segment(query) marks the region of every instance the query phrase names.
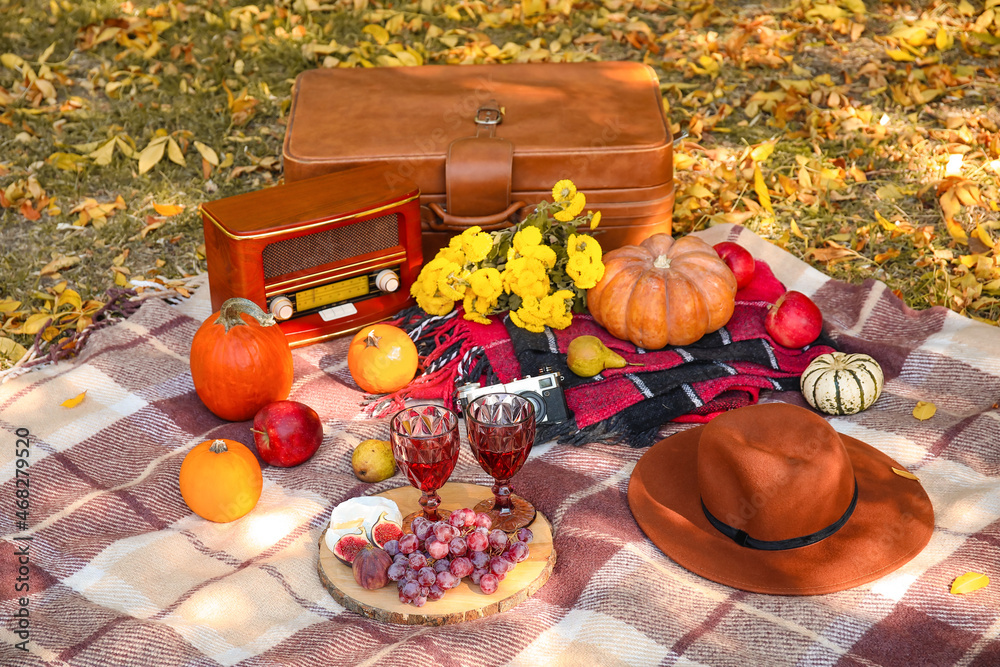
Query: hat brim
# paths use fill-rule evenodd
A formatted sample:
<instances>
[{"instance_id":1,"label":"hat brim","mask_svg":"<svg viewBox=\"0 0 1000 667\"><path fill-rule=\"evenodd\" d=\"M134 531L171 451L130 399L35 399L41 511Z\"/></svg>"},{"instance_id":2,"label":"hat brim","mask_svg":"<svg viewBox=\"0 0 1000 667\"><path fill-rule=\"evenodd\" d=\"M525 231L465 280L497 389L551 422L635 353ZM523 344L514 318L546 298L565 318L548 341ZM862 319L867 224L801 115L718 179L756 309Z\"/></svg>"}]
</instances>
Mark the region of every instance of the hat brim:
<instances>
[{"instance_id":1,"label":"hat brim","mask_svg":"<svg viewBox=\"0 0 1000 667\"><path fill-rule=\"evenodd\" d=\"M635 465L628 488L628 503L638 524L654 544L681 566L710 580L751 592L787 595L812 595L842 591L881 578L915 557L929 541L934 527L933 507L920 482L897 475L891 468L905 469L886 454L865 443L845 435L839 434L852 462L858 486L858 505L846 524L832 536L811 545L783 551L763 551L740 546L717 531L703 514L698 487L697 456L699 438L705 426L698 426L672 436L652 446Z\"/></svg>"}]
</instances>

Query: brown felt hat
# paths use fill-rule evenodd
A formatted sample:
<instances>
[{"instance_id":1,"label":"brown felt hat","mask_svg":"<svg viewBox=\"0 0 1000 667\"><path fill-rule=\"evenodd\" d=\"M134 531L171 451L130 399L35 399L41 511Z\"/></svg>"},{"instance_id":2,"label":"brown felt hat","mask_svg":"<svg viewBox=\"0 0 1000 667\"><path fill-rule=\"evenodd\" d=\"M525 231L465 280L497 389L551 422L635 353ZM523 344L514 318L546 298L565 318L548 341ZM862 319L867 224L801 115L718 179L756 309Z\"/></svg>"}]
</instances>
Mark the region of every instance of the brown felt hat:
<instances>
[{"instance_id":1,"label":"brown felt hat","mask_svg":"<svg viewBox=\"0 0 1000 667\"><path fill-rule=\"evenodd\" d=\"M718 416L708 424L678 433L652 446L637 463L630 480L627 499L636 520L651 541L681 566L706 578L739 589L768 594L805 595L829 593L854 587L884 577L916 556L929 541L934 525L933 507L920 482L894 473L892 469L906 470L882 452L854 438L837 433L825 419L807 409L784 403L750 405Z\"/></svg>"}]
</instances>

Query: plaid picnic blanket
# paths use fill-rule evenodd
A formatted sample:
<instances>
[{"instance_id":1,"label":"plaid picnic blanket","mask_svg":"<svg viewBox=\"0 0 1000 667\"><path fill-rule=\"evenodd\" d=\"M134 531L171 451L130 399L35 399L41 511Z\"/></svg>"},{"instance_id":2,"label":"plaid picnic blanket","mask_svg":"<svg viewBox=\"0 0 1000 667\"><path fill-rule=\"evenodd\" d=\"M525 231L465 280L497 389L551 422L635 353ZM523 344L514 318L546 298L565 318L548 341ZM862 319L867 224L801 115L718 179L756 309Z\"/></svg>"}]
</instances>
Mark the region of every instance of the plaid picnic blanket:
<instances>
[{"instance_id":1,"label":"plaid picnic blanket","mask_svg":"<svg viewBox=\"0 0 1000 667\"><path fill-rule=\"evenodd\" d=\"M643 449L605 443L537 445L513 485L553 521L558 558L552 577L534 596L508 612L461 624L432 627L388 625L345 611L325 590L316 573L318 541L332 506L349 497L405 484L401 475L374 486L358 482L350 471L350 452L361 439L387 436L387 420L365 418L345 361L346 339L294 351L296 379L291 398L312 405L324 419L325 441L313 460L291 470L265 467L263 496L251 514L231 524L212 524L190 513L177 490L177 474L185 452L206 438L227 437L251 444L247 423L223 423L199 404L187 369L191 338L207 310L202 293L180 308L151 300L129 319L95 333L77 359L43 367L0 385L0 535L0 664L7 665L549 665L1000 665L1000 441L996 403L1000 395L1000 332L938 308L914 313L878 282L851 285L836 282L741 228L722 225L700 233L708 242L735 239L769 264L784 285L808 294L818 303L838 348L873 354L886 372L885 393L872 408L856 416L829 418L836 429L882 449L919 476L935 507L937 525L930 544L917 558L884 579L847 591L816 597L778 597L741 592L703 579L676 565L649 542L632 518L625 498L629 476ZM985 572L995 583L967 596L950 595L950 581L967 571ZM484 484L490 482L464 446L452 480ZM938 413L922 422L910 414L918 400L935 402ZM763 393L761 399L803 403L798 392ZM30 479L23 509L16 507L25 471ZM60 404L86 390L86 398L73 409ZM667 424L661 436L689 426ZM18 433L27 434L28 448L18 444Z\"/></svg>"}]
</instances>

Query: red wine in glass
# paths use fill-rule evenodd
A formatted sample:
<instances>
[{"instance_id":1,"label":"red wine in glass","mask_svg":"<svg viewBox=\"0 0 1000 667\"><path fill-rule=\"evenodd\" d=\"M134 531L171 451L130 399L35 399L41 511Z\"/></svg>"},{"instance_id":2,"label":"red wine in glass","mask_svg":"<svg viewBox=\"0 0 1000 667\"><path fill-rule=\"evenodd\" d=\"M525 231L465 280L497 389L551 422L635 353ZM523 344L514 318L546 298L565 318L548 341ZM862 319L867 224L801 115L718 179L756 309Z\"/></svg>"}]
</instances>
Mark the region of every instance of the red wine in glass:
<instances>
[{"instance_id":1,"label":"red wine in glass","mask_svg":"<svg viewBox=\"0 0 1000 667\"><path fill-rule=\"evenodd\" d=\"M421 515L432 521L445 520L451 511L439 509L440 497L437 492L452 474L458 457L460 442L457 413L438 405L422 404L405 408L396 413L390 421L390 439L395 460L412 485L422 492L420 500L421 509L408 514L403 521L403 530L407 531L414 517Z\"/></svg>"},{"instance_id":2,"label":"red wine in glass","mask_svg":"<svg viewBox=\"0 0 1000 667\"><path fill-rule=\"evenodd\" d=\"M492 527L511 532L529 524L534 520L536 512L534 506L523 498L512 493L509 480L523 465L532 447L535 435L535 413L531 400L516 394L496 393L481 396L470 402L466 409L466 422L470 444L473 453L486 472L493 476L495 481L493 488L494 498L480 503L475 507L475 511L487 514L492 518Z\"/></svg>"},{"instance_id":3,"label":"red wine in glass","mask_svg":"<svg viewBox=\"0 0 1000 667\"><path fill-rule=\"evenodd\" d=\"M457 460L457 453L451 457L429 462L424 462L412 460L405 464L405 473L411 484L422 491L430 493L441 488L450 476ZM449 443L431 443L432 448L439 450L449 448Z\"/></svg>"}]
</instances>

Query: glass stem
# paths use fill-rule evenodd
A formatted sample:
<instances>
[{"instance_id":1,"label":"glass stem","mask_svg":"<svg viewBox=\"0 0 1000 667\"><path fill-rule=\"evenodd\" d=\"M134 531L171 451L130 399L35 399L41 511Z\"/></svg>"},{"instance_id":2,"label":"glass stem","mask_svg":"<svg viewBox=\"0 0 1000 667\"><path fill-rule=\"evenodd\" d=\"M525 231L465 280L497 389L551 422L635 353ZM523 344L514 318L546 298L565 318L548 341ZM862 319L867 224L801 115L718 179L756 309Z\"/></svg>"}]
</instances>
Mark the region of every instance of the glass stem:
<instances>
[{"instance_id":1,"label":"glass stem","mask_svg":"<svg viewBox=\"0 0 1000 667\"><path fill-rule=\"evenodd\" d=\"M503 480L496 480L492 488L495 497L494 506L494 510L498 512L502 515L508 514L512 512L513 506L511 498L512 490L508 479Z\"/></svg>"},{"instance_id":2,"label":"glass stem","mask_svg":"<svg viewBox=\"0 0 1000 667\"><path fill-rule=\"evenodd\" d=\"M423 509L423 514L426 519L433 521L437 521L439 518L437 511L437 509L441 501L440 497L436 491L430 492L422 492L422 494L419 502Z\"/></svg>"}]
</instances>

